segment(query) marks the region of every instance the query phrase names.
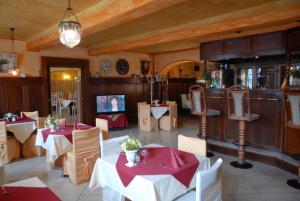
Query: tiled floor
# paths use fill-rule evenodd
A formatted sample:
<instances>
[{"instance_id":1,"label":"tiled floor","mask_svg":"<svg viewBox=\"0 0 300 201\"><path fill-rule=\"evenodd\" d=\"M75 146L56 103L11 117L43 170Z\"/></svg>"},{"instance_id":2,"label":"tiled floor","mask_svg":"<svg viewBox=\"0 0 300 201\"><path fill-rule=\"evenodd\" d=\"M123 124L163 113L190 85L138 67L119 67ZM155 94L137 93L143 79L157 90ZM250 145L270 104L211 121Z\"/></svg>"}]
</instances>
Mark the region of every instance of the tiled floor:
<instances>
[{"instance_id":1,"label":"tiled floor","mask_svg":"<svg viewBox=\"0 0 300 201\"><path fill-rule=\"evenodd\" d=\"M293 189L286 185L286 180L292 178L296 178L296 176L278 168L260 163L251 161L255 168L243 170L233 168L228 164L235 158L217 153L215 157L211 158L213 164L218 157L222 158L224 162L223 169L223 201L300 201L300 190ZM15 162L6 166L6 181L7 183L26 178L37 176L64 201L102 201L101 192L99 189L93 192L88 189L88 182L77 186L72 184L68 178L62 178L62 170L50 170L46 162L44 157L38 157ZM137 135L143 144L156 143L176 147L178 134L193 136L197 133L198 128L197 119L184 118L184 121L180 121L179 127L176 131L170 132L165 131L143 132L139 131L136 126L126 130L110 132L110 137L115 137L132 133L133 135Z\"/></svg>"}]
</instances>

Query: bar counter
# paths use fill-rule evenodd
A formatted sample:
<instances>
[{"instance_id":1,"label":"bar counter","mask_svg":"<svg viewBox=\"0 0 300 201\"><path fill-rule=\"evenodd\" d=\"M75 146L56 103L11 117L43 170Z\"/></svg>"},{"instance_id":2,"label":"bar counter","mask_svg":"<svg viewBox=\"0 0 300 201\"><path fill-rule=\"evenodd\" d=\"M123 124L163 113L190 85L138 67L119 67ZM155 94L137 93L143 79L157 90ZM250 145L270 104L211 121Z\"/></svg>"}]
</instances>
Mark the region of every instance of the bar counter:
<instances>
[{"instance_id":1,"label":"bar counter","mask_svg":"<svg viewBox=\"0 0 300 201\"><path fill-rule=\"evenodd\" d=\"M246 128L246 138L250 143L251 147L280 152L287 154L300 154L300 133L293 129L285 130L284 124L285 118L285 112L284 97L282 92L278 90L264 90L259 89L250 91L251 112L254 113L259 114L260 119L252 122L248 122ZM220 141L233 142L234 140L238 140L238 121L229 120L227 112L227 89L206 89L206 100L208 109L217 109L221 111L221 116L208 117L208 135L211 135L211 138Z\"/></svg>"}]
</instances>

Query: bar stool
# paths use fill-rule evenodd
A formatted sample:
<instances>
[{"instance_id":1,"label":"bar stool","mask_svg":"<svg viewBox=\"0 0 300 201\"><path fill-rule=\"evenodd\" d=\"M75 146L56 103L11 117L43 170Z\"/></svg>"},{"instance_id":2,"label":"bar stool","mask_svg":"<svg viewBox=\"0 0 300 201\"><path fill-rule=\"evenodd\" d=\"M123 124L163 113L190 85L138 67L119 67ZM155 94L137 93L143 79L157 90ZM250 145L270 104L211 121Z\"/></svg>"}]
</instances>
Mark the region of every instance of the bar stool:
<instances>
[{"instance_id":1,"label":"bar stool","mask_svg":"<svg viewBox=\"0 0 300 201\"><path fill-rule=\"evenodd\" d=\"M296 130L299 135L300 131L300 85L296 85L294 86L290 86L286 87L284 91L285 103L285 109L286 113L285 118L285 128L290 128ZM298 179L291 179L287 181L288 185L295 188L300 189L300 165L299 163L298 170ZM292 156L295 160L296 160L300 161L300 156L299 152Z\"/></svg>"},{"instance_id":2,"label":"bar stool","mask_svg":"<svg viewBox=\"0 0 300 201\"><path fill-rule=\"evenodd\" d=\"M207 140L208 136L207 135L207 117L216 116L221 114L222 113L218 110L212 109L207 109L205 92L205 88L197 84L192 86L189 89L190 95L191 93L191 113L195 115L201 116L201 128L199 128L199 132L198 137L203 138L201 139ZM207 157L211 157L215 155L214 154L210 152L207 152ZM200 133L201 130L201 135Z\"/></svg>"},{"instance_id":3,"label":"bar stool","mask_svg":"<svg viewBox=\"0 0 300 201\"><path fill-rule=\"evenodd\" d=\"M246 122L250 122L259 119L259 115L251 113L249 89L250 88L239 85L235 85L227 89L227 96L228 114L228 118L232 120L236 120L239 121L239 134L238 147L239 145L238 154L238 161L234 161L230 163L234 167L244 169L248 169L253 167L251 163L245 162L245 145L246 147L245 138ZM232 104L235 112L232 112L231 107ZM245 107L248 110L244 111Z\"/></svg>"}]
</instances>

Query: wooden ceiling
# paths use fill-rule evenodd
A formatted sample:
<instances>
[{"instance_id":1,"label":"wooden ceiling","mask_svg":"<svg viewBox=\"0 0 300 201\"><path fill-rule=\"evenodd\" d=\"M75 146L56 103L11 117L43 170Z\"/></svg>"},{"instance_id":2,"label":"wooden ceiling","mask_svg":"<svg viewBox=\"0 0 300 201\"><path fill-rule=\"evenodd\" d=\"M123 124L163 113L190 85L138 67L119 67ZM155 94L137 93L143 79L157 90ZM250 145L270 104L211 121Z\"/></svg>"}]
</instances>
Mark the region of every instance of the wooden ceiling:
<instances>
[{"instance_id":1,"label":"wooden ceiling","mask_svg":"<svg viewBox=\"0 0 300 201\"><path fill-rule=\"evenodd\" d=\"M199 42L228 38L273 31L283 30L300 25L298 21L300 17L300 0L294 0L189 0L83 0L72 0L71 4L77 15L82 26L83 35L80 46L87 47L90 55L95 55L117 51L132 51L150 53L157 53L199 47ZM16 39L26 41L28 50L40 50L59 43L59 38L57 25L61 19L67 4L67 0L33 0L29 1L19 0L0 0L0 38L9 38L10 34L8 30L9 27L16 27ZM236 31L243 31L237 35Z\"/></svg>"}]
</instances>

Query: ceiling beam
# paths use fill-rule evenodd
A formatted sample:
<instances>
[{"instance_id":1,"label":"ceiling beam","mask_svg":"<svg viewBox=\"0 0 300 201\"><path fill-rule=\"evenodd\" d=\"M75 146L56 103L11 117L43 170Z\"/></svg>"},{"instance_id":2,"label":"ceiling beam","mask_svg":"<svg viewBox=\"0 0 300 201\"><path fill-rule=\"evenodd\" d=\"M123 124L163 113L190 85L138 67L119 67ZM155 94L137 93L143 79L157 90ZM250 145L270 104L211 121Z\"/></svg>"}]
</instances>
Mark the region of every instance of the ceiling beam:
<instances>
[{"instance_id":1,"label":"ceiling beam","mask_svg":"<svg viewBox=\"0 0 300 201\"><path fill-rule=\"evenodd\" d=\"M90 35L91 34L108 29L121 24L126 23L144 16L171 6L184 1L185 0L127 0L123 1L117 0L110 0L108 1L101 1L93 6L77 14L76 14L82 26L82 36ZM28 50L34 51L46 48L56 43L58 43L59 39L58 28L56 24L48 29L34 36L28 40L26 45Z\"/></svg>"},{"instance_id":2,"label":"ceiling beam","mask_svg":"<svg viewBox=\"0 0 300 201\"><path fill-rule=\"evenodd\" d=\"M163 43L199 37L205 37L205 38L216 35L231 32L233 33L238 30L248 30L267 27L275 23L280 24L295 22L296 19L300 20L300 2L296 0L283 0L272 3L265 4L261 6L254 7L247 9L207 19L192 23L182 25L135 36L131 36L117 41L110 41L100 47L97 47L89 49L89 55L96 55L118 51L122 51L142 47Z\"/></svg>"}]
</instances>

